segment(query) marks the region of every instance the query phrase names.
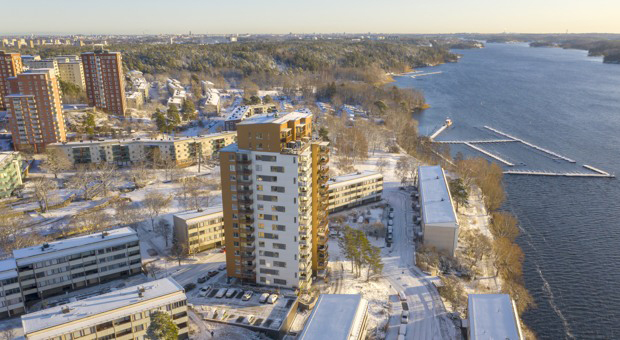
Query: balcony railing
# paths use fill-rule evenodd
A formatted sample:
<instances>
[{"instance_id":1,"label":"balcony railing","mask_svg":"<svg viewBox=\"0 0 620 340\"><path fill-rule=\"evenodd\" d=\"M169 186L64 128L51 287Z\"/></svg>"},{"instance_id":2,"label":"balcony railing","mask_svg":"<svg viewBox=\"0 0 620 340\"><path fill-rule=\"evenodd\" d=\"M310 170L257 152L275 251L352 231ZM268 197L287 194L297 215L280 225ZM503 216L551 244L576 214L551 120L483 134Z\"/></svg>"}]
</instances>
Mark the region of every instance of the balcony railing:
<instances>
[{"instance_id":1,"label":"balcony railing","mask_svg":"<svg viewBox=\"0 0 620 340\"><path fill-rule=\"evenodd\" d=\"M236 162L237 164L244 165L250 164L252 163L251 159L237 159Z\"/></svg>"}]
</instances>

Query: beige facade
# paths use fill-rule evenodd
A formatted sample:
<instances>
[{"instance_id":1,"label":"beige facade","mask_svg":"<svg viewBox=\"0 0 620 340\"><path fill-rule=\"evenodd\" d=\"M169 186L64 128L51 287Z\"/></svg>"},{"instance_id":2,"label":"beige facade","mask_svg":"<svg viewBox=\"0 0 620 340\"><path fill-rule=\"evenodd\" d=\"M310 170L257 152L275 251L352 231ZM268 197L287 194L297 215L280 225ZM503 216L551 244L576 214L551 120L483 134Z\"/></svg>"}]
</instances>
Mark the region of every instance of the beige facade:
<instances>
[{"instance_id":1,"label":"beige facade","mask_svg":"<svg viewBox=\"0 0 620 340\"><path fill-rule=\"evenodd\" d=\"M73 165L85 164L112 163L120 165L129 165L142 162L155 163L170 161L182 167L187 166L210 159L215 156L220 149L235 142L236 138L236 132L224 132L195 137L179 137L163 139L143 139L139 138L128 140L104 140L58 143L53 144L48 147L59 150L69 158Z\"/></svg>"},{"instance_id":2,"label":"beige facade","mask_svg":"<svg viewBox=\"0 0 620 340\"><path fill-rule=\"evenodd\" d=\"M334 177L329 180L329 212L334 212L369 203L380 201L382 196L383 188L383 174L373 171L363 171Z\"/></svg>"},{"instance_id":3,"label":"beige facade","mask_svg":"<svg viewBox=\"0 0 620 340\"><path fill-rule=\"evenodd\" d=\"M35 152L42 152L48 144L66 141L65 121L62 109L61 96L58 79L52 69L36 69L21 73L14 77L9 78L9 95L5 96L9 118L9 125L15 150L23 150L30 147Z\"/></svg>"},{"instance_id":4,"label":"beige facade","mask_svg":"<svg viewBox=\"0 0 620 340\"><path fill-rule=\"evenodd\" d=\"M306 290L310 287L313 273L320 274L327 264L327 193L324 189L327 181L327 157L329 150L328 143L311 141L312 125L312 114L306 110L284 114L273 114L257 115L237 124L238 142L220 151L220 162L228 276L255 283Z\"/></svg>"},{"instance_id":5,"label":"beige facade","mask_svg":"<svg viewBox=\"0 0 620 340\"><path fill-rule=\"evenodd\" d=\"M179 339L189 339L189 333L187 307L187 300L183 287L172 278L166 278L149 282L140 285L125 288L64 305L50 308L22 316L22 323L26 340L71 340L75 339L94 340L113 339L122 340L147 339L146 334L148 328L151 323L151 318L155 312L162 312L168 314L178 328Z\"/></svg>"},{"instance_id":6,"label":"beige facade","mask_svg":"<svg viewBox=\"0 0 620 340\"><path fill-rule=\"evenodd\" d=\"M28 67L30 69L51 69L53 70L56 77L56 78L60 79L60 73L58 63L55 59L43 59L39 60L23 60L24 64L24 66Z\"/></svg>"},{"instance_id":7,"label":"beige facade","mask_svg":"<svg viewBox=\"0 0 620 340\"><path fill-rule=\"evenodd\" d=\"M189 254L195 254L209 249L224 246L224 230L223 207L220 205L199 211L189 211L173 215L175 240L183 245Z\"/></svg>"},{"instance_id":8,"label":"beige facade","mask_svg":"<svg viewBox=\"0 0 620 340\"><path fill-rule=\"evenodd\" d=\"M55 58L58 67L60 78L64 81L72 83L78 86L83 89L86 87L85 82L83 66L81 61L78 56L60 56Z\"/></svg>"}]
</instances>

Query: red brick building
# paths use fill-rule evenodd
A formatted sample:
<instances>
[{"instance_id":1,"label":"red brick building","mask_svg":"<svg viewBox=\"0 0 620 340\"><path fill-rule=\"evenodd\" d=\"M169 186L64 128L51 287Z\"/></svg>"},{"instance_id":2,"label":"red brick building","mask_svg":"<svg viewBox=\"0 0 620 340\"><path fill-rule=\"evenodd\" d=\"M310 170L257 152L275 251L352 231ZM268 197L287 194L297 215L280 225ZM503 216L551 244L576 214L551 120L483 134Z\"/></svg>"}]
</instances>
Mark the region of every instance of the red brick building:
<instances>
[{"instance_id":1,"label":"red brick building","mask_svg":"<svg viewBox=\"0 0 620 340\"><path fill-rule=\"evenodd\" d=\"M114 115L124 116L126 108L126 104L124 79L122 67L122 57L120 52L110 52L101 48L97 48L94 52L86 52L81 54L84 72L87 96L90 105Z\"/></svg>"}]
</instances>

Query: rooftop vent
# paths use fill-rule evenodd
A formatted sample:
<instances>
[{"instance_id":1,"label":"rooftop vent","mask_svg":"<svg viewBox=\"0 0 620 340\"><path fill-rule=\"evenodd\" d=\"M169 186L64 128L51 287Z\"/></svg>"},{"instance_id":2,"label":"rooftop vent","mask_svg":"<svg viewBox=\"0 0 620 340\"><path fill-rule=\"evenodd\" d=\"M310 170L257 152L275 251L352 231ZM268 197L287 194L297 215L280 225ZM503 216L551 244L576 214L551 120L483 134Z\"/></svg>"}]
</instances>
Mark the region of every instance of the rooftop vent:
<instances>
[{"instance_id":1,"label":"rooftop vent","mask_svg":"<svg viewBox=\"0 0 620 340\"><path fill-rule=\"evenodd\" d=\"M44 243L41 248L42 252L43 251L51 246L47 243Z\"/></svg>"},{"instance_id":2,"label":"rooftop vent","mask_svg":"<svg viewBox=\"0 0 620 340\"><path fill-rule=\"evenodd\" d=\"M68 306L65 306L61 307L61 310L63 314L67 314L71 312L71 308Z\"/></svg>"},{"instance_id":3,"label":"rooftop vent","mask_svg":"<svg viewBox=\"0 0 620 340\"><path fill-rule=\"evenodd\" d=\"M109 235L109 233L105 231L101 234L102 239Z\"/></svg>"}]
</instances>

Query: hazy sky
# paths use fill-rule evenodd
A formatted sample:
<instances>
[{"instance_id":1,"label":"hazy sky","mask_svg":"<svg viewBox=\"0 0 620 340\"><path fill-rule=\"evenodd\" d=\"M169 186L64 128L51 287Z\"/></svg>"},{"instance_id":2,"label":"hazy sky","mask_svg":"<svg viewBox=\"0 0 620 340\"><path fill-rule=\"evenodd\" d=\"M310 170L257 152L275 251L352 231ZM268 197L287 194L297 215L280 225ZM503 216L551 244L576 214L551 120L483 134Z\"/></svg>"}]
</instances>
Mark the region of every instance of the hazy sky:
<instances>
[{"instance_id":1,"label":"hazy sky","mask_svg":"<svg viewBox=\"0 0 620 340\"><path fill-rule=\"evenodd\" d=\"M620 33L620 0L315 0L311 1L291 0L179 0L36 0L20 1L2 0L3 15L0 21L0 35L14 33L126 33L130 34L185 33L190 30L194 33L299 33L358 32L429 33L477 32L487 33L506 32L544 33L549 32L603 32Z\"/></svg>"}]
</instances>

